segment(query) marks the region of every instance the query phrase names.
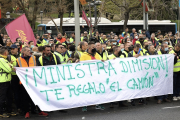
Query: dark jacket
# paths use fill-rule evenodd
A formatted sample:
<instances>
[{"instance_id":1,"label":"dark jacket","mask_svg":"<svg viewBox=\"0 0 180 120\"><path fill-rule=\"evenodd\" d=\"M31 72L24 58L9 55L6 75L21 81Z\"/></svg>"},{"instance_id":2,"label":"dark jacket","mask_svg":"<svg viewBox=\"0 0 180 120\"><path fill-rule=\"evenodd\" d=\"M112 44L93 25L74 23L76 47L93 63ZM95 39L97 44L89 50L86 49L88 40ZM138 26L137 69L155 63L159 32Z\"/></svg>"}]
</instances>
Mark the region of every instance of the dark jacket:
<instances>
[{"instance_id":1,"label":"dark jacket","mask_svg":"<svg viewBox=\"0 0 180 120\"><path fill-rule=\"evenodd\" d=\"M42 56L43 60L43 66L54 65L56 65L53 55L50 56L50 60L48 60L44 55ZM55 57L56 55L57 64L61 64L60 59L56 54ZM41 66L39 59L37 61L37 66Z\"/></svg>"}]
</instances>

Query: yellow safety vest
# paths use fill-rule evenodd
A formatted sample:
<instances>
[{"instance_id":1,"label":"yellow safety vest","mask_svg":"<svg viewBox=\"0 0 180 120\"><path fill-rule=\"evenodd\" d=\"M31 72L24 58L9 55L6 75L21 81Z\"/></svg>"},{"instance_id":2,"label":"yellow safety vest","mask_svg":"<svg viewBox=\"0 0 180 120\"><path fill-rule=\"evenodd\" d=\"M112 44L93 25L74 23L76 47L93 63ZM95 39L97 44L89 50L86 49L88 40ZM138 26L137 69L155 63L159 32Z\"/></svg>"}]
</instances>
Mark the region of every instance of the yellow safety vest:
<instances>
[{"instance_id":1,"label":"yellow safety vest","mask_svg":"<svg viewBox=\"0 0 180 120\"><path fill-rule=\"evenodd\" d=\"M72 38L70 38L70 43L74 42L74 39Z\"/></svg>"},{"instance_id":2,"label":"yellow safety vest","mask_svg":"<svg viewBox=\"0 0 180 120\"><path fill-rule=\"evenodd\" d=\"M10 68L14 66L7 61L7 60L1 57L0 58L0 83L8 82L11 81L11 76L12 68Z\"/></svg>"},{"instance_id":3,"label":"yellow safety vest","mask_svg":"<svg viewBox=\"0 0 180 120\"><path fill-rule=\"evenodd\" d=\"M108 56L109 60L116 58L117 57L113 54L112 54Z\"/></svg>"},{"instance_id":4,"label":"yellow safety vest","mask_svg":"<svg viewBox=\"0 0 180 120\"><path fill-rule=\"evenodd\" d=\"M132 55L133 56L137 54L134 52L134 51L134 50L130 52ZM140 55L143 56L143 52L141 51L140 50Z\"/></svg>"},{"instance_id":5,"label":"yellow safety vest","mask_svg":"<svg viewBox=\"0 0 180 120\"><path fill-rule=\"evenodd\" d=\"M108 59L108 53L105 49L105 52L103 52L103 59L101 56L100 54L101 59L106 60Z\"/></svg>"},{"instance_id":6,"label":"yellow safety vest","mask_svg":"<svg viewBox=\"0 0 180 120\"><path fill-rule=\"evenodd\" d=\"M61 64L66 64L65 60L64 62L64 57L59 53L58 52L54 52L54 54L58 56L60 59Z\"/></svg>"},{"instance_id":7,"label":"yellow safety vest","mask_svg":"<svg viewBox=\"0 0 180 120\"><path fill-rule=\"evenodd\" d=\"M43 65L43 60L42 56L39 57L39 61L41 65L42 67ZM55 55L53 53L53 57L55 61L56 66L57 64L57 60Z\"/></svg>"},{"instance_id":8,"label":"yellow safety vest","mask_svg":"<svg viewBox=\"0 0 180 120\"><path fill-rule=\"evenodd\" d=\"M141 46L141 50L143 48L139 40L138 40L134 43L136 44L140 44Z\"/></svg>"},{"instance_id":9,"label":"yellow safety vest","mask_svg":"<svg viewBox=\"0 0 180 120\"><path fill-rule=\"evenodd\" d=\"M16 59L12 54L11 56L11 61L13 61L12 65L14 66L12 67L16 67L17 63ZM12 75L16 75L16 72L11 72Z\"/></svg>"},{"instance_id":10,"label":"yellow safety vest","mask_svg":"<svg viewBox=\"0 0 180 120\"><path fill-rule=\"evenodd\" d=\"M123 53L127 56L121 55L120 58L127 58L128 57L128 53L125 51L121 52Z\"/></svg>"}]
</instances>

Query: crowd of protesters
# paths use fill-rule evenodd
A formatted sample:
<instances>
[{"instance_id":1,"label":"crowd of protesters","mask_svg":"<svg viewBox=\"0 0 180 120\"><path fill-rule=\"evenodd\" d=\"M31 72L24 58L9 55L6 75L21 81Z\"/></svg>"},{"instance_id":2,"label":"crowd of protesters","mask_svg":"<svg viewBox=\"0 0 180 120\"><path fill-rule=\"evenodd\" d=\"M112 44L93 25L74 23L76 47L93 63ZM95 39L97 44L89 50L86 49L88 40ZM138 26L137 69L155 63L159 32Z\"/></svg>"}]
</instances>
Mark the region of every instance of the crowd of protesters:
<instances>
[{"instance_id":1,"label":"crowd of protesters","mask_svg":"<svg viewBox=\"0 0 180 120\"><path fill-rule=\"evenodd\" d=\"M171 31L162 35L160 29L155 33L150 33L145 30L141 30L137 31L134 27L131 34L126 27L125 31L118 35L112 32L107 34L101 33L100 34L97 30L93 31L91 36L88 31L83 31L81 34L80 42L78 46L75 46L75 33L71 33L71 37L69 38L64 34L58 33L57 35L53 35L46 33L41 36L35 35L37 42L36 46L33 41L25 42L20 39L22 38L17 38L16 42L12 42L7 34L1 34L0 41L0 118L2 118L19 115L23 115L27 118L29 118L30 114L37 114L41 116L48 116L48 113L41 111L38 106L35 106L27 92L19 79L16 74L14 67L25 67L42 66L63 64L72 63L76 63L81 61L90 60L100 60L104 61L119 58L123 58L145 56L154 55L171 54L175 54L174 61L173 86L173 95L156 96L157 102L159 105L163 102L168 102L180 100L180 59L179 60L180 52L180 39L178 31L174 36ZM139 104L145 104L145 102L149 100L149 98L139 98ZM124 101L119 101L118 103L120 107L127 107ZM99 109L104 110L105 108L101 105L96 105L94 109ZM134 106L136 105L135 100L128 100L129 103ZM87 111L87 106L81 108L83 112ZM111 108L117 103L110 103ZM16 107L11 107L13 103ZM59 112L67 112L62 110Z\"/></svg>"}]
</instances>

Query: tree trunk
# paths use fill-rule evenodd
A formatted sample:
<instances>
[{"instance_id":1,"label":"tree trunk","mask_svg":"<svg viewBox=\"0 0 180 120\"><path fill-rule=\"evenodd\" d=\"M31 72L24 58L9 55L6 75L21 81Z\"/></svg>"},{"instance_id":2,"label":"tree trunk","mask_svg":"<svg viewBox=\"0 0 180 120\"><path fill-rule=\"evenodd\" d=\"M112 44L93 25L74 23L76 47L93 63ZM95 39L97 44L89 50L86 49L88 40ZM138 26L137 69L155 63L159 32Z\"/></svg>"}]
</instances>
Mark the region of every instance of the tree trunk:
<instances>
[{"instance_id":1,"label":"tree trunk","mask_svg":"<svg viewBox=\"0 0 180 120\"><path fill-rule=\"evenodd\" d=\"M33 17L32 21L31 22L31 27L34 31L35 28L35 25L37 16L35 15L37 15L38 5L38 1L35 0L34 3Z\"/></svg>"},{"instance_id":2,"label":"tree trunk","mask_svg":"<svg viewBox=\"0 0 180 120\"><path fill-rule=\"evenodd\" d=\"M60 17L60 32L63 33L62 25L63 23L63 14L65 13L61 12L59 13Z\"/></svg>"},{"instance_id":3,"label":"tree trunk","mask_svg":"<svg viewBox=\"0 0 180 120\"><path fill-rule=\"evenodd\" d=\"M124 16L125 16L124 27L123 25L123 29L124 31L127 26L128 21L129 17L129 11L125 11Z\"/></svg>"},{"instance_id":4,"label":"tree trunk","mask_svg":"<svg viewBox=\"0 0 180 120\"><path fill-rule=\"evenodd\" d=\"M54 24L57 30L57 35L59 32L59 30L57 25L54 21L52 17L49 15L50 18Z\"/></svg>"}]
</instances>

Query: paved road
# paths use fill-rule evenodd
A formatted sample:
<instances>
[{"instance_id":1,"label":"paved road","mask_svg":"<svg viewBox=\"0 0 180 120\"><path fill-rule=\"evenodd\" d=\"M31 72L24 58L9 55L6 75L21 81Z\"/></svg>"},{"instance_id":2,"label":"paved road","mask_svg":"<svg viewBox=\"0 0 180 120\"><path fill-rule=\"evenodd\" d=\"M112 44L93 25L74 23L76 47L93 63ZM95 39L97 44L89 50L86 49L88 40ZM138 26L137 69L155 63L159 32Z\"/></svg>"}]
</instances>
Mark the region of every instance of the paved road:
<instances>
[{"instance_id":1,"label":"paved road","mask_svg":"<svg viewBox=\"0 0 180 120\"><path fill-rule=\"evenodd\" d=\"M179 120L180 118L180 101L168 103L158 104L156 104L156 100L153 99L155 98L151 98L147 105L140 105L132 106L128 103L125 103L129 106L127 107L118 107L116 104L114 108L109 108L109 104L105 104L103 105L107 108L104 110L96 110L95 111L94 106L88 107L88 111L87 112L83 112L82 113L81 108L76 108L68 110L67 109L68 112L67 113L63 113L59 112L58 111L49 113L49 117L45 118L46 117L40 117L36 115L31 115L31 118L29 119L38 120ZM18 116L14 117L12 117L8 120L23 120L24 118L24 116ZM173 108L168 108L168 107L172 107ZM138 102L137 100L136 103Z\"/></svg>"}]
</instances>

